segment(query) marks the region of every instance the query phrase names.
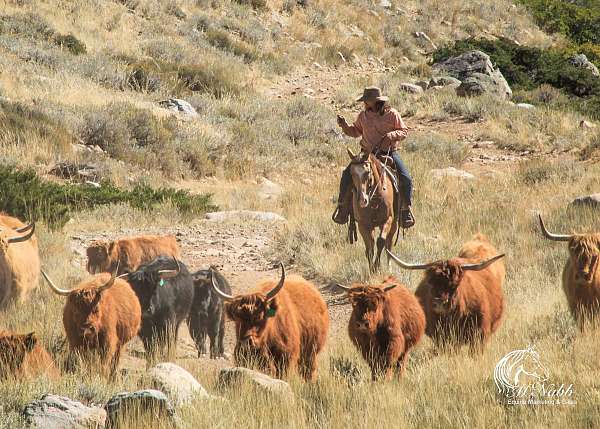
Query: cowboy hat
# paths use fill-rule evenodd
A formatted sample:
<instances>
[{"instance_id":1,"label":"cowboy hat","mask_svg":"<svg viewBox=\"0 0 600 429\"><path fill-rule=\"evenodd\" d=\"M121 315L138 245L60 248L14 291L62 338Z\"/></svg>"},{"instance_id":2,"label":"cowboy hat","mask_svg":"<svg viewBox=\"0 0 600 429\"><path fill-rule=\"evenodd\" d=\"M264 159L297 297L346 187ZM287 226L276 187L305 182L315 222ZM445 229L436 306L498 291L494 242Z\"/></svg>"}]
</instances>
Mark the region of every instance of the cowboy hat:
<instances>
[{"instance_id":1,"label":"cowboy hat","mask_svg":"<svg viewBox=\"0 0 600 429\"><path fill-rule=\"evenodd\" d=\"M366 87L364 90L363 95L355 101L359 102L372 100L377 101L388 101L389 97L381 95L381 89L377 87Z\"/></svg>"}]
</instances>

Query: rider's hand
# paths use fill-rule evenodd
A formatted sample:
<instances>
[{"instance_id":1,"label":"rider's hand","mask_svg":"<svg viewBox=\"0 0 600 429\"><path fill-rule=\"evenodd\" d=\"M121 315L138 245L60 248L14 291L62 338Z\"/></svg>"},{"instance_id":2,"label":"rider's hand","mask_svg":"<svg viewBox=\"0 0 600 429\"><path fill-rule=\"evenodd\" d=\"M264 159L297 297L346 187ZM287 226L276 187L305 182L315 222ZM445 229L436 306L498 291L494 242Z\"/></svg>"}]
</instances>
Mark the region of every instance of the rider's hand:
<instances>
[{"instance_id":1,"label":"rider's hand","mask_svg":"<svg viewBox=\"0 0 600 429\"><path fill-rule=\"evenodd\" d=\"M342 127L342 129L345 125L346 127L348 126L347 122L345 118L339 115L337 115L337 122L338 126Z\"/></svg>"}]
</instances>

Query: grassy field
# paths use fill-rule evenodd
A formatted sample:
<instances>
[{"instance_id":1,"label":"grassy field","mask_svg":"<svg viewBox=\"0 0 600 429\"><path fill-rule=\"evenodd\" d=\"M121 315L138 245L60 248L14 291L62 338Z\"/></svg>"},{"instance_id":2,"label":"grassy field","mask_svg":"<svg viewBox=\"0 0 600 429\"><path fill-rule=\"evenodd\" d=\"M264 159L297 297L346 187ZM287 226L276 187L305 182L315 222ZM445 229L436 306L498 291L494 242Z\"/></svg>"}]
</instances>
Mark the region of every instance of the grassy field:
<instances>
[{"instance_id":1,"label":"grassy field","mask_svg":"<svg viewBox=\"0 0 600 429\"><path fill-rule=\"evenodd\" d=\"M350 305L336 305L330 338L320 358L319 380L311 385L292 378L293 402L270 397L251 387L221 392L216 385L217 370L194 359L175 361L193 374L210 392L228 401L198 401L178 412L184 427L320 428L405 427L576 427L600 427L600 395L598 387L600 342L595 332L579 333L571 320L560 284L560 274L567 255L566 245L542 239L534 215L543 212L549 228L562 232L600 231L598 211L566 209L571 199L600 190L599 133L577 127L586 117L569 108L559 91L546 87L514 95L537 106L531 111L487 97L459 100L452 90L429 91L418 97L398 91L400 82L428 78L431 74L427 59L433 48L413 34L424 30L438 46L461 37L500 35L537 47L548 47L554 40L538 29L522 7L506 1L405 1L390 13L365 1L313 0L305 7L292 0L246 1L203 0L191 1L14 1L0 1L0 160L5 164L32 168L44 178L57 160L99 164L106 180L128 191L137 185L170 186L214 194L213 201L222 209L273 210L287 217L286 225L273 231L275 241L268 254L323 286L332 309L339 299L327 284L374 281L391 272L414 291L421 274L401 271L392 266L372 278L368 272L361 244L347 245L345 229L330 222L340 172L347 160L345 145L358 145L341 135L335 125L335 113L342 112L349 120L358 112L352 101L368 83L381 86L414 129L401 150L414 179L416 225L394 250L406 261L428 261L455 256L463 242L479 231L486 234L498 249L507 254L506 319L483 353L474 355L465 350L437 352L428 338L415 349L403 380L371 383L368 369L345 335ZM86 275L74 261L70 238L80 233L118 231L122 228L193 224L190 217L165 204L146 212L124 204L74 212L64 228L55 231L39 223L42 263L59 285L73 285ZM573 384L575 405L547 406L508 406L497 393L493 378L494 365L507 353L534 343L554 383ZM0 383L0 428L22 427L21 410L26 403L50 391L87 403L102 403L117 392L142 387L135 376L124 376L111 383L86 368L58 379ZM63 301L41 284L25 307L16 307L0 314L0 328L23 332L35 331L60 364L66 356L61 316ZM315 60L335 73L350 70L356 77L338 82L332 106L302 96L270 97L263 88L307 71ZM496 148L521 159L508 163L474 164L468 160L474 141L493 140ZM171 115L156 103L170 96L184 97L201 115L189 121ZM267 176L286 190L278 200L259 200L255 180ZM451 166L474 172L475 180L434 180L429 170ZM394 71L374 74L360 70L352 60L365 65L372 56ZM353 385L337 369L343 360L358 368L359 381ZM102 154L74 151L75 143L101 146ZM86 52L66 38L69 34L84 44ZM132 421L129 428L142 427L150 422Z\"/></svg>"}]
</instances>

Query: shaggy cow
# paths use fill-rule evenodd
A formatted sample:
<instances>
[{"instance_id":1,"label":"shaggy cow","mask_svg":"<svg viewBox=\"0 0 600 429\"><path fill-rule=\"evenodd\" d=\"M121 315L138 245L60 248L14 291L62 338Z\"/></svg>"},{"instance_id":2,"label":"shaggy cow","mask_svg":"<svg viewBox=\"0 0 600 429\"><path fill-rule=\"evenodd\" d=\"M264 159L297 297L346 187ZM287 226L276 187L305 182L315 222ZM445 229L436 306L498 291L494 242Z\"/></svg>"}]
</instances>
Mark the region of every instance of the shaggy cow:
<instances>
[{"instance_id":1,"label":"shaggy cow","mask_svg":"<svg viewBox=\"0 0 600 429\"><path fill-rule=\"evenodd\" d=\"M111 275L107 273L98 274L82 282L72 290L63 290L54 285L45 272L41 272L55 294L68 297L63 312L63 322L72 357L78 355L87 359L98 357L104 372L113 376L117 368L123 346L137 335L140 326L141 316L140 304L136 295L128 283L124 280L116 277L116 271Z\"/></svg>"},{"instance_id":2,"label":"shaggy cow","mask_svg":"<svg viewBox=\"0 0 600 429\"><path fill-rule=\"evenodd\" d=\"M351 340L358 349L371 368L372 377L374 381L382 376L390 380L395 369L399 377L404 372L410 351L421 339L425 330L425 315L416 297L393 277L385 278L384 284L380 286L362 285L355 285L351 287L339 286L347 291L353 309L348 326L348 332Z\"/></svg>"},{"instance_id":3,"label":"shaggy cow","mask_svg":"<svg viewBox=\"0 0 600 429\"><path fill-rule=\"evenodd\" d=\"M58 371L52 359L48 353L39 343L35 333L23 334L23 335L2 331L0 334L0 379L4 380L12 377L18 380L23 378L36 377L42 375L46 375L50 377L54 377L58 376Z\"/></svg>"},{"instance_id":4,"label":"shaggy cow","mask_svg":"<svg viewBox=\"0 0 600 429\"><path fill-rule=\"evenodd\" d=\"M600 256L600 233L564 235L550 233L546 228L540 214L539 219L542 232L546 238L555 241L568 242L569 252L569 257L563 270L562 279L562 285L572 315L582 330L586 321L594 321L600 312L600 272L598 268Z\"/></svg>"},{"instance_id":5,"label":"shaggy cow","mask_svg":"<svg viewBox=\"0 0 600 429\"><path fill-rule=\"evenodd\" d=\"M148 357L152 360L155 355L164 355L165 348L172 350L177 341L177 335L180 324L188 317L194 298L194 286L192 278L185 265L173 258L162 256L142 265L135 271L125 275L139 300L142 312L142 320L139 335L142 340Z\"/></svg>"},{"instance_id":6,"label":"shaggy cow","mask_svg":"<svg viewBox=\"0 0 600 429\"><path fill-rule=\"evenodd\" d=\"M223 300L212 288L212 281L211 277L214 276L219 290L227 294L231 294L231 288L226 279L213 266L208 270L200 270L192 274L195 289L194 296L194 300L188 321L188 325L190 333L196 344L200 356L206 354L206 338L208 334L210 345L210 358L213 359L224 356L224 349L223 342L225 330L225 318Z\"/></svg>"},{"instance_id":7,"label":"shaggy cow","mask_svg":"<svg viewBox=\"0 0 600 429\"><path fill-rule=\"evenodd\" d=\"M389 252L393 260L402 268L414 270L427 270L416 291L416 295L424 309L427 323L426 334L432 338L437 346L450 342L458 345L467 343L474 349L481 348L500 325L504 307L504 301L502 289L505 273L504 263L496 261L502 258L484 235L477 234L471 241L464 244L457 258L425 264L407 264Z\"/></svg>"},{"instance_id":8,"label":"shaggy cow","mask_svg":"<svg viewBox=\"0 0 600 429\"><path fill-rule=\"evenodd\" d=\"M226 302L225 309L226 315L235 322L237 340L234 353L236 364L243 365L255 364L260 368L280 378L296 371L307 381L314 380L316 375L317 356L326 342L329 321L326 304L314 285L299 276L294 276L286 280L284 268L281 264L282 275L278 283L274 281L266 281L260 284L250 293L232 296L221 291L213 280L213 288Z\"/></svg>"},{"instance_id":9,"label":"shaggy cow","mask_svg":"<svg viewBox=\"0 0 600 429\"><path fill-rule=\"evenodd\" d=\"M87 270L90 274L94 274L102 272L111 272L118 266L118 275L137 270L140 265L153 260L157 257L163 255L180 259L180 249L174 236L166 236L148 235L136 237L125 238L110 242L104 241L94 241L87 249Z\"/></svg>"},{"instance_id":10,"label":"shaggy cow","mask_svg":"<svg viewBox=\"0 0 600 429\"><path fill-rule=\"evenodd\" d=\"M23 302L32 290L38 285L40 264L37 240L34 235L35 224L25 225L17 219L1 214L0 219L0 308L5 308L13 301Z\"/></svg>"}]
</instances>

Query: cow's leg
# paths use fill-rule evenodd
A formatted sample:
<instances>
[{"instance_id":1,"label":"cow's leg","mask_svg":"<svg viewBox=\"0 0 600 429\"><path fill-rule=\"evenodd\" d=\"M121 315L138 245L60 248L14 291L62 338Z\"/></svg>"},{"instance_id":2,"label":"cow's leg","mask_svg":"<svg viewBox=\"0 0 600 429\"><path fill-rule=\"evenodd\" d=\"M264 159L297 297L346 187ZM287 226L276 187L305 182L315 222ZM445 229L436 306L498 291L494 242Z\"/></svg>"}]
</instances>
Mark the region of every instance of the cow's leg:
<instances>
[{"instance_id":1,"label":"cow's leg","mask_svg":"<svg viewBox=\"0 0 600 429\"><path fill-rule=\"evenodd\" d=\"M373 229L369 227L364 226L359 221L359 231L363 240L365 244L365 255L367 259L370 271L373 272L374 270L373 262L374 252L374 248L375 244L373 236Z\"/></svg>"},{"instance_id":2,"label":"cow's leg","mask_svg":"<svg viewBox=\"0 0 600 429\"><path fill-rule=\"evenodd\" d=\"M312 345L302 352L299 363L298 370L303 379L310 382L315 381L316 377L316 363L317 353L314 347Z\"/></svg>"},{"instance_id":3,"label":"cow's leg","mask_svg":"<svg viewBox=\"0 0 600 429\"><path fill-rule=\"evenodd\" d=\"M396 370L396 374L398 378L401 378L404 374L405 372L409 354L407 350L399 356L397 363Z\"/></svg>"},{"instance_id":4,"label":"cow's leg","mask_svg":"<svg viewBox=\"0 0 600 429\"><path fill-rule=\"evenodd\" d=\"M208 333L210 344L210 358L215 359L219 356L218 345L218 341L220 333L220 320L212 320L209 324L208 329Z\"/></svg>"},{"instance_id":5,"label":"cow's leg","mask_svg":"<svg viewBox=\"0 0 600 429\"><path fill-rule=\"evenodd\" d=\"M112 356L110 364L110 379L114 381L116 377L118 366L120 360L121 348L120 346L116 346L113 352L112 351Z\"/></svg>"},{"instance_id":6,"label":"cow's leg","mask_svg":"<svg viewBox=\"0 0 600 429\"><path fill-rule=\"evenodd\" d=\"M188 327L190 334L196 345L198 353L198 358L206 354L206 339L207 333L205 328L206 324L202 316L196 313L191 313L188 318Z\"/></svg>"},{"instance_id":7,"label":"cow's leg","mask_svg":"<svg viewBox=\"0 0 600 429\"><path fill-rule=\"evenodd\" d=\"M222 310L219 316L219 329L217 351L219 357L225 357L224 346L225 323L225 318L223 313Z\"/></svg>"}]
</instances>

